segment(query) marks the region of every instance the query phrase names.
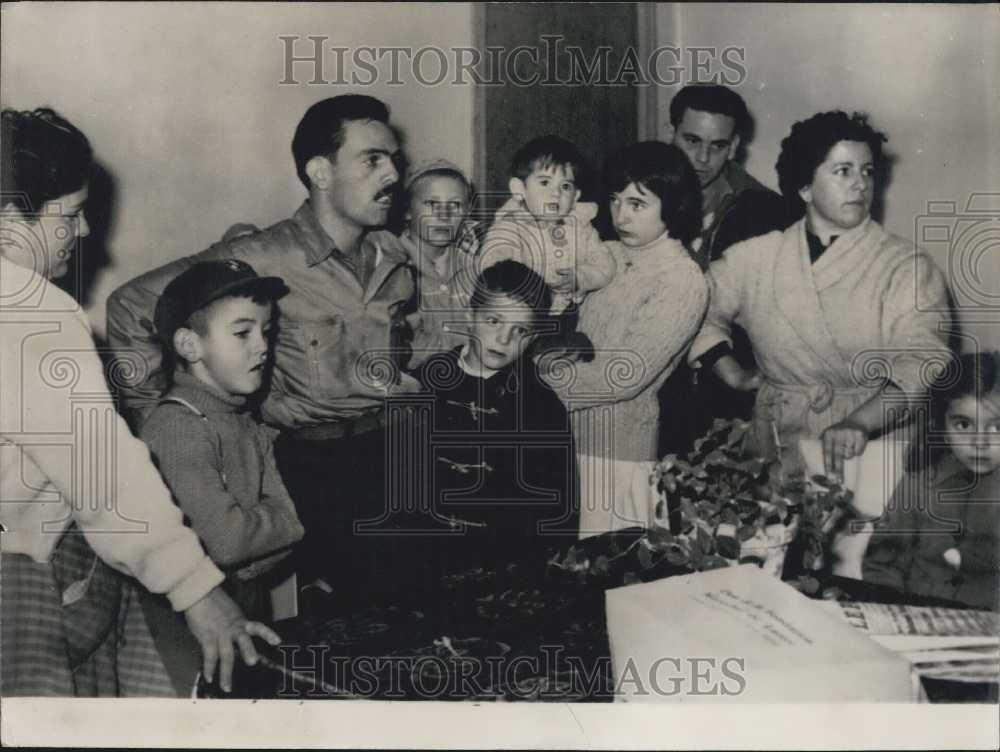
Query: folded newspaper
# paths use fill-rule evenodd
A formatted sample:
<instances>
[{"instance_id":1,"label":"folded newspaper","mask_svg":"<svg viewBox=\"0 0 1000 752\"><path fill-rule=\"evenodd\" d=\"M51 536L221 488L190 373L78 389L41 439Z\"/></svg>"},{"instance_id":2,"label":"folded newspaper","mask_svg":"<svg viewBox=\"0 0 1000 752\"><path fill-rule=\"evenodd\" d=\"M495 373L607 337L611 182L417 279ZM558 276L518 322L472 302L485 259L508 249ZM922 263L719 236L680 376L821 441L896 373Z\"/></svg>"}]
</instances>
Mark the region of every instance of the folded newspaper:
<instances>
[{"instance_id":1,"label":"folded newspaper","mask_svg":"<svg viewBox=\"0 0 1000 752\"><path fill-rule=\"evenodd\" d=\"M919 698L919 683L908 661L847 624L842 618L757 567L743 565L618 588L606 591L606 614L617 700L629 702L910 702Z\"/></svg>"},{"instance_id":2,"label":"folded newspaper","mask_svg":"<svg viewBox=\"0 0 1000 752\"><path fill-rule=\"evenodd\" d=\"M963 682L997 682L1000 678L1000 614L972 609L924 607L877 603L825 601L820 604L828 611L880 644L907 659L920 676Z\"/></svg>"}]
</instances>

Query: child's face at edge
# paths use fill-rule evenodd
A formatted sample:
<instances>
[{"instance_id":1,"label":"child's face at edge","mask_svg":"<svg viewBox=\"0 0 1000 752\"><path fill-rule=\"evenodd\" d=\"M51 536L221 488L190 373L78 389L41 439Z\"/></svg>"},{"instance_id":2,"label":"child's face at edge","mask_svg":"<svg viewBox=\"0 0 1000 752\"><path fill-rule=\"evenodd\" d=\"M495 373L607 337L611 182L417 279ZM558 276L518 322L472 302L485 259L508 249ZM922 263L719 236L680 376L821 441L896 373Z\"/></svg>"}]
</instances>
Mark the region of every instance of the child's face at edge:
<instances>
[{"instance_id":1,"label":"child's face at edge","mask_svg":"<svg viewBox=\"0 0 1000 752\"><path fill-rule=\"evenodd\" d=\"M445 248L456 241L459 228L467 212L467 187L461 180L447 175L420 177L411 187L410 208L407 217L410 232L412 236L435 248Z\"/></svg>"},{"instance_id":2,"label":"child's face at edge","mask_svg":"<svg viewBox=\"0 0 1000 752\"><path fill-rule=\"evenodd\" d=\"M951 401L945 414L945 435L949 448L961 464L978 475L988 475L1000 468L1000 398L994 395L980 400L971 394Z\"/></svg>"},{"instance_id":3,"label":"child's face at edge","mask_svg":"<svg viewBox=\"0 0 1000 752\"><path fill-rule=\"evenodd\" d=\"M490 370L499 370L509 365L522 356L535 337L535 313L533 309L507 294L492 297L486 304L473 311L470 334L468 360L472 366L481 365Z\"/></svg>"},{"instance_id":4,"label":"child's face at edge","mask_svg":"<svg viewBox=\"0 0 1000 752\"><path fill-rule=\"evenodd\" d=\"M548 164L544 166L536 166L528 177L523 180L512 178L509 186L512 194L522 197L527 210L539 221L555 221L566 217L573 209L580 195L576 185L573 167Z\"/></svg>"},{"instance_id":5,"label":"child's face at edge","mask_svg":"<svg viewBox=\"0 0 1000 752\"><path fill-rule=\"evenodd\" d=\"M203 382L230 396L248 396L259 390L262 385L271 337L273 302L256 303L249 297L225 297L211 304L207 313L207 326L204 335L189 329L193 357L187 357L187 353L182 353L190 366L191 373Z\"/></svg>"}]
</instances>

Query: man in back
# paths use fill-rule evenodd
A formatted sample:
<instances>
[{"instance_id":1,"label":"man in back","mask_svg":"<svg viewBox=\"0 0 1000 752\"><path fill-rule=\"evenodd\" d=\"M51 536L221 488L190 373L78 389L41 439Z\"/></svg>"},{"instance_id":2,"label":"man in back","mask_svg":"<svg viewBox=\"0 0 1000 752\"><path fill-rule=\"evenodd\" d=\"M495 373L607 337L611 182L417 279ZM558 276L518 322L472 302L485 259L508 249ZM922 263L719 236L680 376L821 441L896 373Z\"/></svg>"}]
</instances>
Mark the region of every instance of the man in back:
<instances>
[{"instance_id":1,"label":"man in back","mask_svg":"<svg viewBox=\"0 0 1000 752\"><path fill-rule=\"evenodd\" d=\"M702 192L703 218L700 252L704 267L720 258L725 250L734 243L789 226L794 219L782 197L753 178L734 158L749 137L752 121L744 100L738 93L722 85L689 85L680 90L670 103L670 120L665 129L664 140L678 146L688 157L699 179ZM753 405L754 394L736 392L720 382L709 367L695 372L685 364L676 369L660 391L661 409L660 452L688 452L696 438L706 432L714 418L749 418ZM750 367L754 365L753 353L745 334L737 328L734 332L734 354L742 365Z\"/></svg>"}]
</instances>

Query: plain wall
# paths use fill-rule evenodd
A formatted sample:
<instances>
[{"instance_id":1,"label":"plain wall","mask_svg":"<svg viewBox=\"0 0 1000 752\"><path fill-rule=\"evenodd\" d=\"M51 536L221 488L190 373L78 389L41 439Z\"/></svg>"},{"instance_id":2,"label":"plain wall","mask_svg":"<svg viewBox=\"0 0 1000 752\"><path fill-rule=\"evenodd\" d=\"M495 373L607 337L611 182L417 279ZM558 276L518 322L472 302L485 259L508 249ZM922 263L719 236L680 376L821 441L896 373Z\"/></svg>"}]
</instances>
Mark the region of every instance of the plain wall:
<instances>
[{"instance_id":1,"label":"plain wall","mask_svg":"<svg viewBox=\"0 0 1000 752\"><path fill-rule=\"evenodd\" d=\"M658 45L745 47L746 82L737 87L756 119L756 135L749 147L746 165L753 175L772 188L778 186L774 167L781 144L792 123L820 111L838 109L868 111L875 126L889 134L888 150L895 156L890 184L884 194L883 224L891 232L919 242L947 273L961 300L964 327L984 345L1000 349L1000 207L1000 12L994 4L971 6L896 5L694 4L669 3L657 7L657 41ZM955 202L959 217L979 216L992 224L963 237L976 239L968 247L936 242L914 229L927 214L929 202ZM663 87L656 92L660 127L669 121L669 101L679 87ZM980 197L981 216L965 212L971 193L993 194ZM975 266L959 275L961 264ZM950 217L931 222L949 224Z\"/></svg>"},{"instance_id":2,"label":"plain wall","mask_svg":"<svg viewBox=\"0 0 1000 752\"><path fill-rule=\"evenodd\" d=\"M380 60L380 81L371 86L312 84L314 65L298 63L293 70L297 85L279 85L285 74L285 51L278 35L302 35L293 52L301 57L313 51L307 35L330 37L325 46L467 46L472 44L472 10L470 4L303 4L291 5L199 3L125 4L4 3L2 11L3 41L0 69L3 106L26 109L49 104L79 126L90 138L96 156L114 180L114 211L107 240L108 265L97 275L87 309L98 335L104 331L104 301L117 285L166 261L208 247L234 222L248 222L264 226L291 215L307 195L296 175L289 147L295 126L309 105L323 98L357 90L380 98L391 107L393 122L404 129L411 158L446 156L468 171L472 166L472 86L443 83L434 87L416 83L407 63L400 67L402 85L390 85L389 57ZM337 60L331 52L324 57L324 79L337 79ZM436 59L427 56L422 69L424 81L437 77ZM364 79L368 74L351 66Z\"/></svg>"}]
</instances>

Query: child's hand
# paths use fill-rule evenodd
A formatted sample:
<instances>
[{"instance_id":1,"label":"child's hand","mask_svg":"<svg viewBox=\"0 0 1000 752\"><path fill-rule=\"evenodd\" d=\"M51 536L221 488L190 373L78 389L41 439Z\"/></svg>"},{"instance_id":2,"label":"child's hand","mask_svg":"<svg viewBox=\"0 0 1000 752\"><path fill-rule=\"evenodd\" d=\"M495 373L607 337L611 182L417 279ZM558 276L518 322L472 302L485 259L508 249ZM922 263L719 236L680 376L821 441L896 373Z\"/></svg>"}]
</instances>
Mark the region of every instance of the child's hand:
<instances>
[{"instance_id":1,"label":"child's hand","mask_svg":"<svg viewBox=\"0 0 1000 752\"><path fill-rule=\"evenodd\" d=\"M830 426L821 433L820 438L822 444L825 470L827 474L839 479L843 478L844 461L850 459L863 453L868 441L867 431L861 426L848 420L844 420Z\"/></svg>"},{"instance_id":2,"label":"child's hand","mask_svg":"<svg viewBox=\"0 0 1000 752\"><path fill-rule=\"evenodd\" d=\"M560 293L572 293L577 291L578 287L578 282L575 269L567 267L555 270L560 280L552 285L553 290Z\"/></svg>"},{"instance_id":3,"label":"child's hand","mask_svg":"<svg viewBox=\"0 0 1000 752\"><path fill-rule=\"evenodd\" d=\"M413 312L405 315L404 319L406 323L414 333L421 331L424 325L423 322L423 315L419 312Z\"/></svg>"},{"instance_id":4,"label":"child's hand","mask_svg":"<svg viewBox=\"0 0 1000 752\"><path fill-rule=\"evenodd\" d=\"M747 392L759 389L763 383L763 377L759 371L752 369L744 369L734 357L727 355L719 359L714 367L714 371L725 384L738 391Z\"/></svg>"}]
</instances>

